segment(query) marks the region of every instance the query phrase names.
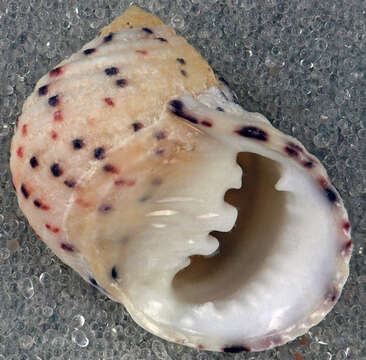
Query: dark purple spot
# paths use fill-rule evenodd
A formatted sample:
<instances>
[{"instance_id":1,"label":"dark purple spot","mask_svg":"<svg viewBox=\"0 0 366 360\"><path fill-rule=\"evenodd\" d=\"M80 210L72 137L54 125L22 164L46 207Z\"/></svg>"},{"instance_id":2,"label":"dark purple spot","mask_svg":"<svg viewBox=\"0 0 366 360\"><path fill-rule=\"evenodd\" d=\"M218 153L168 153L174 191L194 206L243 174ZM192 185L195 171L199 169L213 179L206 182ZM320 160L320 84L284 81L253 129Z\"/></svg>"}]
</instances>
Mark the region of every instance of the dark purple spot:
<instances>
[{"instance_id":1,"label":"dark purple spot","mask_svg":"<svg viewBox=\"0 0 366 360\"><path fill-rule=\"evenodd\" d=\"M184 112L184 106L182 101L178 100L173 100L170 102L171 112L174 114L179 117L181 117L191 122L192 123L196 124L199 122L195 118L189 115Z\"/></svg>"},{"instance_id":2,"label":"dark purple spot","mask_svg":"<svg viewBox=\"0 0 366 360\"><path fill-rule=\"evenodd\" d=\"M72 252L74 251L74 247L71 244L61 243L61 248L66 251Z\"/></svg>"},{"instance_id":3,"label":"dark purple spot","mask_svg":"<svg viewBox=\"0 0 366 360\"><path fill-rule=\"evenodd\" d=\"M325 299L330 302L335 302L338 296L338 292L336 288L335 287L331 287L333 288L330 288L325 296Z\"/></svg>"},{"instance_id":4,"label":"dark purple spot","mask_svg":"<svg viewBox=\"0 0 366 360\"><path fill-rule=\"evenodd\" d=\"M142 127L143 129L143 124L139 122L135 122L137 123L133 123L132 126L134 131L136 132L139 131Z\"/></svg>"},{"instance_id":5,"label":"dark purple spot","mask_svg":"<svg viewBox=\"0 0 366 360\"><path fill-rule=\"evenodd\" d=\"M290 142L285 146L285 150L289 156L293 157L297 157L299 155L299 151L300 153L304 150L301 147L291 142Z\"/></svg>"},{"instance_id":6,"label":"dark purple spot","mask_svg":"<svg viewBox=\"0 0 366 360\"><path fill-rule=\"evenodd\" d=\"M165 151L164 149L160 148L155 150L155 154L159 156L163 154Z\"/></svg>"},{"instance_id":7,"label":"dark purple spot","mask_svg":"<svg viewBox=\"0 0 366 360\"><path fill-rule=\"evenodd\" d=\"M337 196L335 192L331 189L328 187L327 186L324 190L328 199L331 203L333 203L337 201Z\"/></svg>"},{"instance_id":8,"label":"dark purple spot","mask_svg":"<svg viewBox=\"0 0 366 360\"><path fill-rule=\"evenodd\" d=\"M187 77L187 72L184 70L180 70L180 73L185 77Z\"/></svg>"},{"instance_id":9,"label":"dark purple spot","mask_svg":"<svg viewBox=\"0 0 366 360\"><path fill-rule=\"evenodd\" d=\"M53 77L58 76L63 72L63 68L62 67L58 67L50 71L50 76Z\"/></svg>"},{"instance_id":10,"label":"dark purple spot","mask_svg":"<svg viewBox=\"0 0 366 360\"><path fill-rule=\"evenodd\" d=\"M161 37L157 37L156 40L158 40L162 42L167 42L167 40L165 38Z\"/></svg>"},{"instance_id":11,"label":"dark purple spot","mask_svg":"<svg viewBox=\"0 0 366 360\"><path fill-rule=\"evenodd\" d=\"M268 137L266 133L262 130L256 127L252 126L247 126L242 128L239 130L237 130L234 132L244 137L255 139L261 141L267 141L268 139Z\"/></svg>"},{"instance_id":12,"label":"dark purple spot","mask_svg":"<svg viewBox=\"0 0 366 360\"><path fill-rule=\"evenodd\" d=\"M100 160L104 159L105 155L105 151L103 147L99 147L94 149L94 157L99 160Z\"/></svg>"},{"instance_id":13,"label":"dark purple spot","mask_svg":"<svg viewBox=\"0 0 366 360\"><path fill-rule=\"evenodd\" d=\"M104 166L103 169L105 172L118 173L118 171L113 165L109 164L108 164Z\"/></svg>"},{"instance_id":14,"label":"dark purple spot","mask_svg":"<svg viewBox=\"0 0 366 360\"><path fill-rule=\"evenodd\" d=\"M157 140L161 140L166 138L166 136L164 132L162 131L158 131L155 133L155 137Z\"/></svg>"},{"instance_id":15,"label":"dark purple spot","mask_svg":"<svg viewBox=\"0 0 366 360\"><path fill-rule=\"evenodd\" d=\"M46 95L48 92L48 85L45 85L41 87L38 90L38 95L41 96Z\"/></svg>"},{"instance_id":16,"label":"dark purple spot","mask_svg":"<svg viewBox=\"0 0 366 360\"><path fill-rule=\"evenodd\" d=\"M122 88L126 86L127 84L127 80L125 79L118 79L117 81L116 79L116 84L117 86Z\"/></svg>"},{"instance_id":17,"label":"dark purple spot","mask_svg":"<svg viewBox=\"0 0 366 360\"><path fill-rule=\"evenodd\" d=\"M224 352L228 353L232 353L249 352L250 350L250 349L246 347L240 346L229 346L231 347L226 347L221 350Z\"/></svg>"},{"instance_id":18,"label":"dark purple spot","mask_svg":"<svg viewBox=\"0 0 366 360\"><path fill-rule=\"evenodd\" d=\"M202 121L201 120L201 124L204 126L208 127L212 127L212 123L208 121L204 121L206 120Z\"/></svg>"},{"instance_id":19,"label":"dark purple spot","mask_svg":"<svg viewBox=\"0 0 366 360\"><path fill-rule=\"evenodd\" d=\"M32 168L36 168L39 164L37 159L34 155L32 158L31 156L30 163L30 164Z\"/></svg>"},{"instance_id":20,"label":"dark purple spot","mask_svg":"<svg viewBox=\"0 0 366 360\"><path fill-rule=\"evenodd\" d=\"M59 100L58 95L57 95L50 97L48 100L48 104L53 107L57 106L59 104Z\"/></svg>"},{"instance_id":21,"label":"dark purple spot","mask_svg":"<svg viewBox=\"0 0 366 360\"><path fill-rule=\"evenodd\" d=\"M310 160L306 160L302 162L303 166L309 169L313 167L314 166L314 162L313 161L309 159Z\"/></svg>"},{"instance_id":22,"label":"dark purple spot","mask_svg":"<svg viewBox=\"0 0 366 360\"><path fill-rule=\"evenodd\" d=\"M65 180L64 183L67 187L71 188L75 187L76 183L74 180Z\"/></svg>"},{"instance_id":23,"label":"dark purple spot","mask_svg":"<svg viewBox=\"0 0 366 360\"><path fill-rule=\"evenodd\" d=\"M105 36L103 40L105 43L109 42L113 39L113 35L115 34L111 33L109 35Z\"/></svg>"},{"instance_id":24,"label":"dark purple spot","mask_svg":"<svg viewBox=\"0 0 366 360\"><path fill-rule=\"evenodd\" d=\"M216 108L217 111L224 112L224 109L223 108L219 106L219 107Z\"/></svg>"},{"instance_id":25,"label":"dark purple spot","mask_svg":"<svg viewBox=\"0 0 366 360\"><path fill-rule=\"evenodd\" d=\"M72 140L72 145L75 150L77 150L82 149L82 148L84 145L84 141L81 139L77 138L77 139Z\"/></svg>"},{"instance_id":26,"label":"dark purple spot","mask_svg":"<svg viewBox=\"0 0 366 360\"><path fill-rule=\"evenodd\" d=\"M83 51L84 55L89 55L95 52L97 50L94 48L91 48L87 49Z\"/></svg>"},{"instance_id":27,"label":"dark purple spot","mask_svg":"<svg viewBox=\"0 0 366 360\"><path fill-rule=\"evenodd\" d=\"M113 279L117 279L118 275L117 271L115 266L113 266L111 271L111 275Z\"/></svg>"},{"instance_id":28,"label":"dark purple spot","mask_svg":"<svg viewBox=\"0 0 366 360\"><path fill-rule=\"evenodd\" d=\"M146 27L143 27L142 30L147 33L149 34L153 34L153 31L150 29Z\"/></svg>"},{"instance_id":29,"label":"dark purple spot","mask_svg":"<svg viewBox=\"0 0 366 360\"><path fill-rule=\"evenodd\" d=\"M21 191L25 198L28 199L29 195L29 193L24 184L22 184L21 187Z\"/></svg>"},{"instance_id":30,"label":"dark purple spot","mask_svg":"<svg viewBox=\"0 0 366 360\"><path fill-rule=\"evenodd\" d=\"M51 173L56 177L58 177L62 175L63 174L63 170L60 168L59 164L55 163L50 166Z\"/></svg>"},{"instance_id":31,"label":"dark purple spot","mask_svg":"<svg viewBox=\"0 0 366 360\"><path fill-rule=\"evenodd\" d=\"M91 284L97 287L99 286L96 280L92 277L89 278Z\"/></svg>"},{"instance_id":32,"label":"dark purple spot","mask_svg":"<svg viewBox=\"0 0 366 360\"><path fill-rule=\"evenodd\" d=\"M176 59L180 64L185 65L186 63L184 59L182 58L176 58Z\"/></svg>"},{"instance_id":33,"label":"dark purple spot","mask_svg":"<svg viewBox=\"0 0 366 360\"><path fill-rule=\"evenodd\" d=\"M111 76L118 74L119 70L117 67L109 67L111 68L106 68L105 71L106 75Z\"/></svg>"},{"instance_id":34,"label":"dark purple spot","mask_svg":"<svg viewBox=\"0 0 366 360\"><path fill-rule=\"evenodd\" d=\"M110 211L111 209L112 211L112 206L104 204L103 204L98 207L98 211L103 212L101 213L106 213Z\"/></svg>"},{"instance_id":35,"label":"dark purple spot","mask_svg":"<svg viewBox=\"0 0 366 360\"><path fill-rule=\"evenodd\" d=\"M40 208L42 204L39 200L35 199L37 200L33 200L35 201L33 202L36 207Z\"/></svg>"}]
</instances>

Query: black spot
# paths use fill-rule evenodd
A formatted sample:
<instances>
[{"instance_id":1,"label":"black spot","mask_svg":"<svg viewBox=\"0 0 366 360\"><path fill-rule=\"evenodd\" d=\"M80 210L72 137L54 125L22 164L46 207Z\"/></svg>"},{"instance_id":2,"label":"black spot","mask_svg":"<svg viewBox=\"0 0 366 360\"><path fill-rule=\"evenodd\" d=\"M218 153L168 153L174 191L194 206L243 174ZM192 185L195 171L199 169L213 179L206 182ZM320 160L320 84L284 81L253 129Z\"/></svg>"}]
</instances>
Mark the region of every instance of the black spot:
<instances>
[{"instance_id":1,"label":"black spot","mask_svg":"<svg viewBox=\"0 0 366 360\"><path fill-rule=\"evenodd\" d=\"M76 184L74 180L65 180L64 183L67 187L71 188L75 187Z\"/></svg>"},{"instance_id":2,"label":"black spot","mask_svg":"<svg viewBox=\"0 0 366 360\"><path fill-rule=\"evenodd\" d=\"M142 123L136 122L137 123L133 123L132 126L134 131L136 132L140 130L142 127L143 129L143 125Z\"/></svg>"},{"instance_id":3,"label":"black spot","mask_svg":"<svg viewBox=\"0 0 366 360\"><path fill-rule=\"evenodd\" d=\"M239 130L235 131L238 134L244 137L255 139L261 141L267 141L268 139L268 137L266 133L262 130L256 127L252 126L247 126L245 127L244 127Z\"/></svg>"},{"instance_id":4,"label":"black spot","mask_svg":"<svg viewBox=\"0 0 366 360\"><path fill-rule=\"evenodd\" d=\"M57 95L50 97L48 100L48 104L53 107L57 106L59 104L59 100L58 95Z\"/></svg>"},{"instance_id":5,"label":"black spot","mask_svg":"<svg viewBox=\"0 0 366 360\"><path fill-rule=\"evenodd\" d=\"M38 90L38 95L41 96L46 95L48 92L48 85L45 85L41 87Z\"/></svg>"},{"instance_id":6,"label":"black spot","mask_svg":"<svg viewBox=\"0 0 366 360\"><path fill-rule=\"evenodd\" d=\"M185 65L186 63L184 59L182 58L176 58L176 59L180 64Z\"/></svg>"},{"instance_id":7,"label":"black spot","mask_svg":"<svg viewBox=\"0 0 366 360\"><path fill-rule=\"evenodd\" d=\"M27 200L29 196L29 193L24 184L22 184L21 187L21 191L23 195Z\"/></svg>"},{"instance_id":8,"label":"black spot","mask_svg":"<svg viewBox=\"0 0 366 360\"><path fill-rule=\"evenodd\" d=\"M328 187L327 186L324 190L328 199L331 203L333 203L337 201L337 196L335 192L331 189Z\"/></svg>"},{"instance_id":9,"label":"black spot","mask_svg":"<svg viewBox=\"0 0 366 360\"><path fill-rule=\"evenodd\" d=\"M96 280L92 277L90 277L89 280L91 284L97 287L99 286Z\"/></svg>"},{"instance_id":10,"label":"black spot","mask_svg":"<svg viewBox=\"0 0 366 360\"><path fill-rule=\"evenodd\" d=\"M164 132L162 131L158 131L155 133L155 137L158 141L159 140L165 139L166 136Z\"/></svg>"},{"instance_id":11,"label":"black spot","mask_svg":"<svg viewBox=\"0 0 366 360\"><path fill-rule=\"evenodd\" d=\"M293 148L289 146L287 146L286 145L285 150L289 156L293 157L297 157L298 155L297 149L296 151L294 148Z\"/></svg>"},{"instance_id":12,"label":"black spot","mask_svg":"<svg viewBox=\"0 0 366 360\"><path fill-rule=\"evenodd\" d=\"M118 74L119 70L117 67L109 67L111 68L107 68L103 71L105 71L106 75L111 76Z\"/></svg>"},{"instance_id":13,"label":"black spot","mask_svg":"<svg viewBox=\"0 0 366 360\"><path fill-rule=\"evenodd\" d=\"M228 87L229 87L229 85L227 81L221 76L218 78L218 80Z\"/></svg>"},{"instance_id":14,"label":"black spot","mask_svg":"<svg viewBox=\"0 0 366 360\"><path fill-rule=\"evenodd\" d=\"M94 149L94 158L99 159L97 160L101 160L104 159L105 155L105 151L103 147L99 147Z\"/></svg>"},{"instance_id":15,"label":"black spot","mask_svg":"<svg viewBox=\"0 0 366 360\"><path fill-rule=\"evenodd\" d=\"M246 347L240 346L230 346L232 347L227 347L223 348L223 352L229 353L233 353L248 352L250 351L250 349Z\"/></svg>"},{"instance_id":16,"label":"black spot","mask_svg":"<svg viewBox=\"0 0 366 360\"><path fill-rule=\"evenodd\" d=\"M185 113L184 112L183 110L184 106L181 100L172 100L170 103L171 108L171 112L175 114L175 115L183 118L195 124L199 123L198 122L198 120L191 116Z\"/></svg>"},{"instance_id":17,"label":"black spot","mask_svg":"<svg viewBox=\"0 0 366 360\"><path fill-rule=\"evenodd\" d=\"M180 70L180 73L185 77L187 77L187 74L185 70Z\"/></svg>"},{"instance_id":18,"label":"black spot","mask_svg":"<svg viewBox=\"0 0 366 360\"><path fill-rule=\"evenodd\" d=\"M74 251L74 247L72 245L64 243L61 243L61 248L66 251L72 252Z\"/></svg>"},{"instance_id":19,"label":"black spot","mask_svg":"<svg viewBox=\"0 0 366 360\"><path fill-rule=\"evenodd\" d=\"M224 112L224 109L223 108L219 106L219 107L216 108L217 111Z\"/></svg>"},{"instance_id":20,"label":"black spot","mask_svg":"<svg viewBox=\"0 0 366 360\"><path fill-rule=\"evenodd\" d=\"M103 40L105 43L109 42L113 39L113 35L115 34L111 33L109 35L105 36Z\"/></svg>"},{"instance_id":21,"label":"black spot","mask_svg":"<svg viewBox=\"0 0 366 360\"><path fill-rule=\"evenodd\" d=\"M63 172L59 165L56 163L55 163L50 166L51 173L56 177L57 177L61 176Z\"/></svg>"},{"instance_id":22,"label":"black spot","mask_svg":"<svg viewBox=\"0 0 366 360\"><path fill-rule=\"evenodd\" d=\"M143 26L142 30L147 33L149 34L153 34L153 31L151 29L144 27Z\"/></svg>"},{"instance_id":23,"label":"black spot","mask_svg":"<svg viewBox=\"0 0 366 360\"><path fill-rule=\"evenodd\" d=\"M157 186L161 185L163 182L164 181L160 178L154 178L151 183L152 185Z\"/></svg>"},{"instance_id":24,"label":"black spot","mask_svg":"<svg viewBox=\"0 0 366 360\"><path fill-rule=\"evenodd\" d=\"M141 202L146 202L146 201L151 199L151 195L146 195L142 196L139 200Z\"/></svg>"},{"instance_id":25,"label":"black spot","mask_svg":"<svg viewBox=\"0 0 366 360\"><path fill-rule=\"evenodd\" d=\"M165 38L161 37L157 37L156 40L158 40L162 42L167 42L167 40Z\"/></svg>"},{"instance_id":26,"label":"black spot","mask_svg":"<svg viewBox=\"0 0 366 360\"><path fill-rule=\"evenodd\" d=\"M303 162L303 166L310 169L311 168L315 165L314 164L312 160L307 160Z\"/></svg>"},{"instance_id":27,"label":"black spot","mask_svg":"<svg viewBox=\"0 0 366 360\"><path fill-rule=\"evenodd\" d=\"M39 200L34 200L34 202L33 202L35 206L39 208L39 206L40 208L42 204L41 203Z\"/></svg>"},{"instance_id":28,"label":"black spot","mask_svg":"<svg viewBox=\"0 0 366 360\"><path fill-rule=\"evenodd\" d=\"M87 49L83 51L84 55L89 55L95 52L97 50L94 48L91 48Z\"/></svg>"},{"instance_id":29,"label":"black spot","mask_svg":"<svg viewBox=\"0 0 366 360\"><path fill-rule=\"evenodd\" d=\"M117 86L122 88L126 86L127 84L127 80L125 79L118 79L117 81L116 79L116 84Z\"/></svg>"},{"instance_id":30,"label":"black spot","mask_svg":"<svg viewBox=\"0 0 366 360\"><path fill-rule=\"evenodd\" d=\"M117 279L118 275L117 271L115 266L113 266L111 270L111 275L113 279Z\"/></svg>"},{"instance_id":31,"label":"black spot","mask_svg":"<svg viewBox=\"0 0 366 360\"><path fill-rule=\"evenodd\" d=\"M30 164L32 168L36 168L39 164L37 159L34 155L32 158L31 156L30 163Z\"/></svg>"},{"instance_id":32,"label":"black spot","mask_svg":"<svg viewBox=\"0 0 366 360\"><path fill-rule=\"evenodd\" d=\"M84 145L84 141L81 139L77 139L79 138L72 140L72 144L74 149L77 150L81 149Z\"/></svg>"}]
</instances>

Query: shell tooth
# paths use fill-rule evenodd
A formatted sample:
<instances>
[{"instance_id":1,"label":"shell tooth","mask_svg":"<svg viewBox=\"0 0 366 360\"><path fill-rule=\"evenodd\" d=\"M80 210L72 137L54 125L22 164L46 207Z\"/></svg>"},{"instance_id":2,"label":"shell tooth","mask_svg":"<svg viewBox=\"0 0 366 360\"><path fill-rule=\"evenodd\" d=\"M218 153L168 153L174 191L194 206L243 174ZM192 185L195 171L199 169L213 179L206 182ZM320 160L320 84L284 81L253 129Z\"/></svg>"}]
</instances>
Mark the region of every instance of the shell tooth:
<instances>
[{"instance_id":1,"label":"shell tooth","mask_svg":"<svg viewBox=\"0 0 366 360\"><path fill-rule=\"evenodd\" d=\"M124 304L137 323L160 337L194 347L231 353L262 350L283 344L304 333L327 314L339 297L347 277L352 245L349 222L339 194L331 184L323 167L298 141L278 131L262 115L248 112L241 108L235 95L223 79L217 79L204 59L181 37L155 17L132 7L76 53L54 68L39 81L34 92L27 100L11 148L11 169L20 207L35 230L63 261L73 267L87 281L109 297Z\"/></svg>"}]
</instances>

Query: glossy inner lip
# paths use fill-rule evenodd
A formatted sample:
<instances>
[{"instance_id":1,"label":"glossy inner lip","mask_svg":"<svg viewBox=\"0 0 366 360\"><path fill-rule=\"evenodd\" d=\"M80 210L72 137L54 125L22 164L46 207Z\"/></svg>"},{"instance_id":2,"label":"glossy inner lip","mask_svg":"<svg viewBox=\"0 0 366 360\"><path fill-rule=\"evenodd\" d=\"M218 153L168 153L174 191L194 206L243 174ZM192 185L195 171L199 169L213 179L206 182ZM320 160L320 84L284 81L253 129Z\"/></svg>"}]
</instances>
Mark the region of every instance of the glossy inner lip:
<instances>
[{"instance_id":1,"label":"glossy inner lip","mask_svg":"<svg viewBox=\"0 0 366 360\"><path fill-rule=\"evenodd\" d=\"M278 234L278 229L285 224L285 202L290 193L276 190L275 185L280 177L280 171L279 164L275 161L253 153L239 153L237 160L243 171L241 189L229 189L225 195L225 201L240 210L234 228L229 232L220 232L214 231L210 234L218 239L220 243L220 248L214 256L205 257L199 255L191 256L191 264L176 274L172 284L178 298L184 302L199 304L215 300L219 300L227 298L245 286L261 268L266 267L266 260L280 240Z\"/></svg>"}]
</instances>

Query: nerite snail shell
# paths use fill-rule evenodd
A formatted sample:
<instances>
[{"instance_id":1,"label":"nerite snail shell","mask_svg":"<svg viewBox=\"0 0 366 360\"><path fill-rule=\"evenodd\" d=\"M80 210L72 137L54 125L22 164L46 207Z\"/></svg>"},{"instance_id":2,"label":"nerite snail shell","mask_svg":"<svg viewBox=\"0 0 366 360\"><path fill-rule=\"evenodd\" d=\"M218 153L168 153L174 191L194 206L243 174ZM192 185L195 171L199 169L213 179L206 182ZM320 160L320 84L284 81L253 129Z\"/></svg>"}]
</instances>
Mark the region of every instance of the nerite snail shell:
<instances>
[{"instance_id":1,"label":"nerite snail shell","mask_svg":"<svg viewBox=\"0 0 366 360\"><path fill-rule=\"evenodd\" d=\"M42 78L25 104L12 142L11 168L20 206L33 228L54 252L84 278L112 298L123 303L138 324L162 338L202 349L233 352L264 350L287 342L304 333L326 315L339 297L347 276L351 250L350 227L341 198L330 182L322 165L296 140L275 129L263 116L243 110L224 81L216 78L207 63L185 40L154 16L132 7L93 40Z\"/></svg>"}]
</instances>

